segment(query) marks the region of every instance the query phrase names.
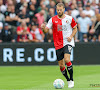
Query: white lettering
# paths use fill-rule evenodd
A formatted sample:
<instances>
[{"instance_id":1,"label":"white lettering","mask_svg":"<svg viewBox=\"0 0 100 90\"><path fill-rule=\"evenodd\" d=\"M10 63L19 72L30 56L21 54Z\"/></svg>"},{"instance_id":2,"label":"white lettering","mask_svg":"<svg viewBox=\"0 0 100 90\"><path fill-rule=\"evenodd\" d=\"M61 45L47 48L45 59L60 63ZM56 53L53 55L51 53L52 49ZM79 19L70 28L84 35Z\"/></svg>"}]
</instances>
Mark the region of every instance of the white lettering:
<instances>
[{"instance_id":1,"label":"white lettering","mask_svg":"<svg viewBox=\"0 0 100 90\"><path fill-rule=\"evenodd\" d=\"M39 57L39 52L40 54L44 54L44 50L41 48L36 48L34 51L34 57L35 61L40 62L42 62L44 60L44 56L42 55Z\"/></svg>"},{"instance_id":2,"label":"white lettering","mask_svg":"<svg viewBox=\"0 0 100 90\"><path fill-rule=\"evenodd\" d=\"M22 57L24 57L24 53L25 49L23 48L17 48L16 51L16 62L25 62L25 59Z\"/></svg>"},{"instance_id":3,"label":"white lettering","mask_svg":"<svg viewBox=\"0 0 100 90\"><path fill-rule=\"evenodd\" d=\"M49 48L47 51L47 60L51 62L57 61L55 60L57 59L56 56L55 48ZM53 58L51 54L53 53Z\"/></svg>"},{"instance_id":4,"label":"white lettering","mask_svg":"<svg viewBox=\"0 0 100 90\"><path fill-rule=\"evenodd\" d=\"M13 57L12 59L13 54L13 50L10 48L4 48L3 51L3 61L6 62L7 62L8 59L10 61L8 62L13 62Z\"/></svg>"}]
</instances>

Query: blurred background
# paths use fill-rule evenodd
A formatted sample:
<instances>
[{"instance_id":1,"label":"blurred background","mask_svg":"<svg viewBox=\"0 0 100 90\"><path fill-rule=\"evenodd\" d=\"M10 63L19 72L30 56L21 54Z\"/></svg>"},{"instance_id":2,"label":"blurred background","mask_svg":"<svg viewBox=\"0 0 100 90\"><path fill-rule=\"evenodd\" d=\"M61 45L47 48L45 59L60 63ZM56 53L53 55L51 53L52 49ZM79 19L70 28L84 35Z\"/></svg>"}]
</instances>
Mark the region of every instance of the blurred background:
<instances>
[{"instance_id":1,"label":"blurred background","mask_svg":"<svg viewBox=\"0 0 100 90\"><path fill-rule=\"evenodd\" d=\"M49 42L49 43L53 41L52 34L52 30L50 30L46 35L41 29L41 27L40 27L43 22L48 22L49 19L55 15L57 15L56 8L56 4L60 2L63 2L65 5L65 14L72 16L76 21L78 25L78 30L77 34L75 38L75 42L100 42L100 0L0 0L0 43L5 42Z\"/></svg>"}]
</instances>

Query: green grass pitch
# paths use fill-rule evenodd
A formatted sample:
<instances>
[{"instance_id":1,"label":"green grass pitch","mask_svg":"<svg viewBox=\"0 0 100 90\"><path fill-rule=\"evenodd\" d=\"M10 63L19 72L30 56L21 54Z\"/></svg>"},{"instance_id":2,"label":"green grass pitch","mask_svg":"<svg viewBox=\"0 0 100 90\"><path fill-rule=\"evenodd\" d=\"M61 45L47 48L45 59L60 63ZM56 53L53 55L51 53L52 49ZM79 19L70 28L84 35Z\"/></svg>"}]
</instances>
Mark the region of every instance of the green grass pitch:
<instances>
[{"instance_id":1,"label":"green grass pitch","mask_svg":"<svg viewBox=\"0 0 100 90\"><path fill-rule=\"evenodd\" d=\"M53 86L53 84L54 80L59 78L63 80L65 83L65 85L63 89L56 89L59 90L100 90L100 87L93 87L89 85L92 84L100 84L100 65L93 65L95 66L91 65L90 66L86 65L88 66L73 66L74 70L74 75L75 87L70 89L68 88L67 87L67 82L63 75L61 73L59 69L59 66L9 66L11 67L7 66L0 67L0 90L56 90Z\"/></svg>"}]
</instances>

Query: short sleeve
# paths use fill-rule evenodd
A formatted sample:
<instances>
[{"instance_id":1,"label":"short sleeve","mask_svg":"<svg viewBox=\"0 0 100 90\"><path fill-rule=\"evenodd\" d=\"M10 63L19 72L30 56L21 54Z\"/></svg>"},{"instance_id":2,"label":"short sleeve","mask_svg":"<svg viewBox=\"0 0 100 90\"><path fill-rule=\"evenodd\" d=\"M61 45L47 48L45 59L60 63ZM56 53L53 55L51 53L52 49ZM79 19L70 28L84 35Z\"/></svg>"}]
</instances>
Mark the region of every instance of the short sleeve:
<instances>
[{"instance_id":1,"label":"short sleeve","mask_svg":"<svg viewBox=\"0 0 100 90\"><path fill-rule=\"evenodd\" d=\"M73 18L72 17L71 27L74 28L77 24Z\"/></svg>"},{"instance_id":2,"label":"short sleeve","mask_svg":"<svg viewBox=\"0 0 100 90\"><path fill-rule=\"evenodd\" d=\"M52 18L50 18L46 26L46 27L50 29L51 27L52 29Z\"/></svg>"}]
</instances>

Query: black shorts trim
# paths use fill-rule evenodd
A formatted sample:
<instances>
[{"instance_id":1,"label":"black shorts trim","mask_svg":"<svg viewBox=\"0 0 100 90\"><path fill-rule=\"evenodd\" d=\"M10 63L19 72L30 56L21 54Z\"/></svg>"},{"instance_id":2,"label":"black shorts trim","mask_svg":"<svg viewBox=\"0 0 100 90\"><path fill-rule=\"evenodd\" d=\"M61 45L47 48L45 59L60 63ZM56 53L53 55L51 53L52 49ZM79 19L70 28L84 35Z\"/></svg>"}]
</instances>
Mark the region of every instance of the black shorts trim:
<instances>
[{"instance_id":1,"label":"black shorts trim","mask_svg":"<svg viewBox=\"0 0 100 90\"><path fill-rule=\"evenodd\" d=\"M64 58L64 54L67 53L67 54L71 54L72 46L70 45L65 45L63 48L56 50L56 54L57 58L58 61L62 60Z\"/></svg>"}]
</instances>

